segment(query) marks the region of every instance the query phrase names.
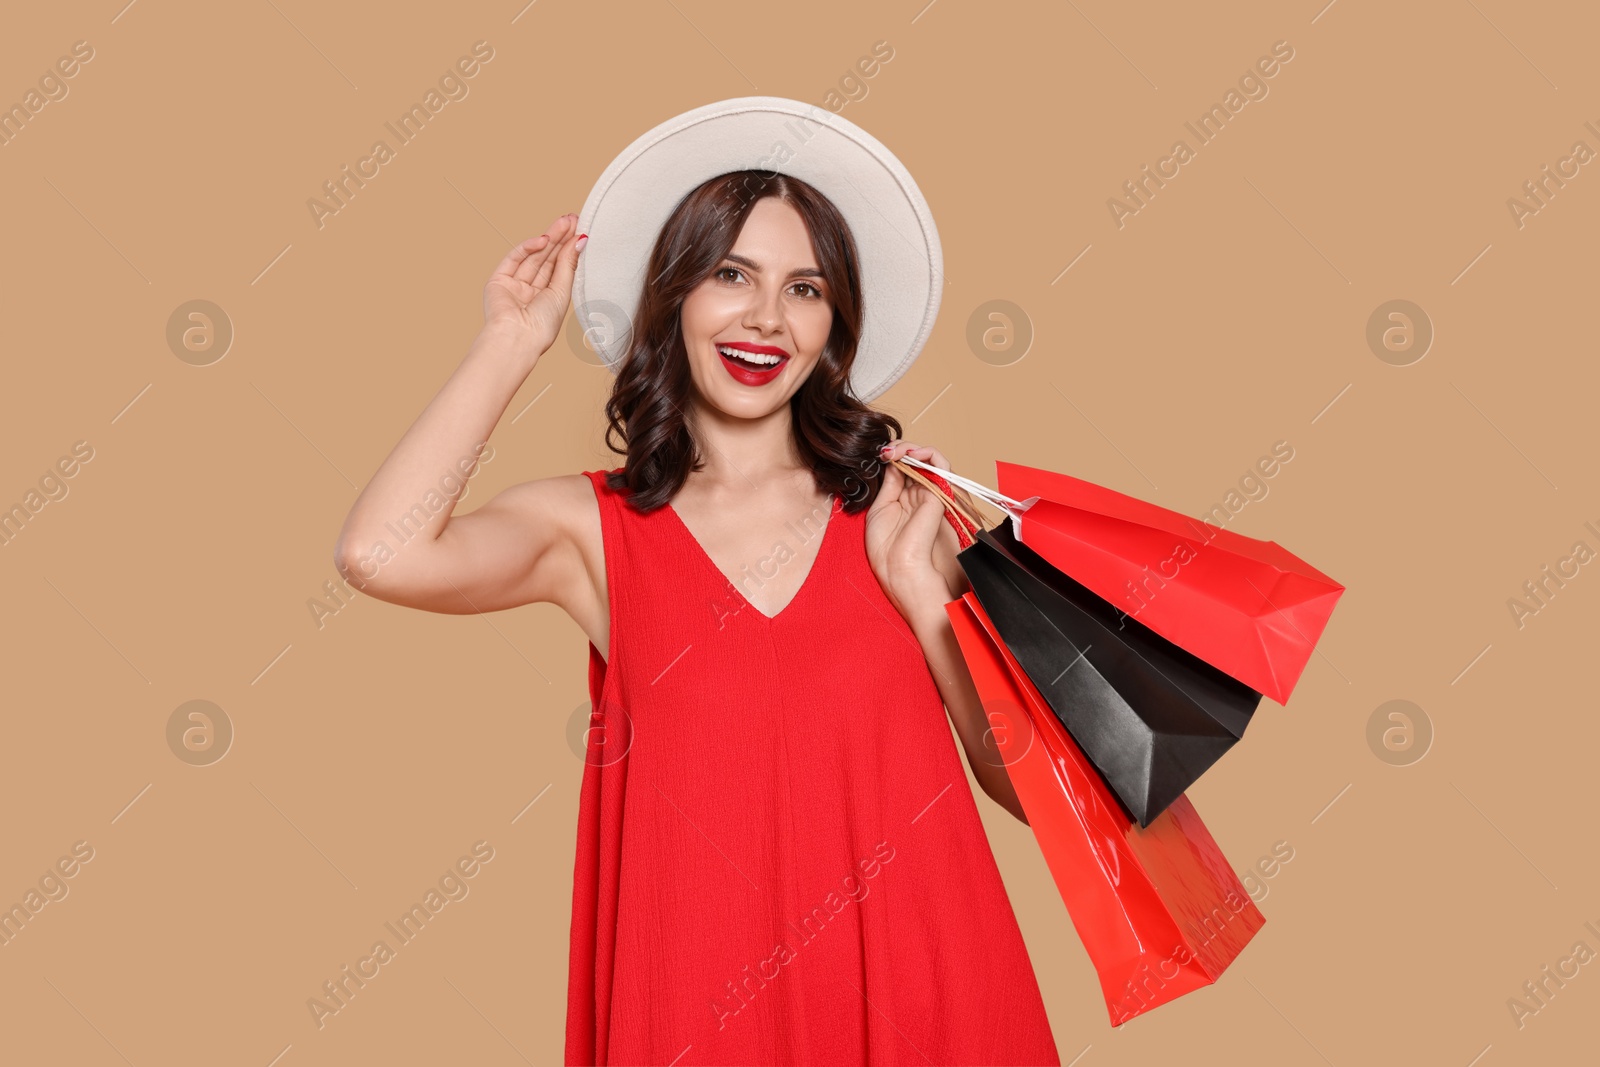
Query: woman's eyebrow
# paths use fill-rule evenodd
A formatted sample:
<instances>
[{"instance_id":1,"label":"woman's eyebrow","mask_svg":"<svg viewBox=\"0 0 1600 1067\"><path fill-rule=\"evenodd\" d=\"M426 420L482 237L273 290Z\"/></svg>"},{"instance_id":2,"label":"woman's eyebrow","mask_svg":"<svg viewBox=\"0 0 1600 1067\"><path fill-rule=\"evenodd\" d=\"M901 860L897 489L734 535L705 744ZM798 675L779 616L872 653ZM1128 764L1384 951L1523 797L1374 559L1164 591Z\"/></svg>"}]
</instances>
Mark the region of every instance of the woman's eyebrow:
<instances>
[{"instance_id":1,"label":"woman's eyebrow","mask_svg":"<svg viewBox=\"0 0 1600 1067\"><path fill-rule=\"evenodd\" d=\"M748 268L758 273L762 271L761 266L754 261L741 255L730 253L724 258ZM823 274L818 268L798 268L790 272L790 277L809 277L823 279Z\"/></svg>"}]
</instances>

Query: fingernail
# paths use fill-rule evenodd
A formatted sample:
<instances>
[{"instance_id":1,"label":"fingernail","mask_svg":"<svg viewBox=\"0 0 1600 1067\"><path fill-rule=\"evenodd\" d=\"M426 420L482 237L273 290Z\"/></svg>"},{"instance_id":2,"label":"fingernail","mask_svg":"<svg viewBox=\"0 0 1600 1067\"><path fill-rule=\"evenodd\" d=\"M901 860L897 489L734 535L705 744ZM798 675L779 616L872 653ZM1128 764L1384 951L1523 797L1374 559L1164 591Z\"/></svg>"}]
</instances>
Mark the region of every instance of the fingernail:
<instances>
[{"instance_id":1,"label":"fingernail","mask_svg":"<svg viewBox=\"0 0 1600 1067\"><path fill-rule=\"evenodd\" d=\"M585 233L579 235L579 239L581 240L586 238L589 236Z\"/></svg>"},{"instance_id":2,"label":"fingernail","mask_svg":"<svg viewBox=\"0 0 1600 1067\"><path fill-rule=\"evenodd\" d=\"M587 247L588 237L587 233L579 236L575 244L575 248L580 251Z\"/></svg>"}]
</instances>

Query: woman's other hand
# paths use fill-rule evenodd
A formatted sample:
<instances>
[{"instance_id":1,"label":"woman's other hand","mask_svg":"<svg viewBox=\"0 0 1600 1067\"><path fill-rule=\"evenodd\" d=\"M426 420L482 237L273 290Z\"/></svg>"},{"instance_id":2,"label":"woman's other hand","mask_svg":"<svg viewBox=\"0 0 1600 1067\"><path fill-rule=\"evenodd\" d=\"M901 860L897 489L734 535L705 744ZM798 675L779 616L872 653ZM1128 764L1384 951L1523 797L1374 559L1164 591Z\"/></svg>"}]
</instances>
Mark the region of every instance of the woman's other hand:
<instances>
[{"instance_id":1,"label":"woman's other hand","mask_svg":"<svg viewBox=\"0 0 1600 1067\"><path fill-rule=\"evenodd\" d=\"M937 449L895 439L879 457L886 464L883 485L868 512L866 523L866 548L869 561L886 594L905 618L914 624L932 612L943 613L943 605L971 587L955 557L960 545L940 497L903 474L893 461L907 455L947 471L951 465ZM971 508L969 496L952 485L952 496Z\"/></svg>"},{"instance_id":2,"label":"woman's other hand","mask_svg":"<svg viewBox=\"0 0 1600 1067\"><path fill-rule=\"evenodd\" d=\"M522 241L507 254L484 287L485 332L495 334L512 354L525 358L530 366L555 343L569 307L578 257L588 238L579 239L576 215L568 213L557 218L543 235Z\"/></svg>"}]
</instances>

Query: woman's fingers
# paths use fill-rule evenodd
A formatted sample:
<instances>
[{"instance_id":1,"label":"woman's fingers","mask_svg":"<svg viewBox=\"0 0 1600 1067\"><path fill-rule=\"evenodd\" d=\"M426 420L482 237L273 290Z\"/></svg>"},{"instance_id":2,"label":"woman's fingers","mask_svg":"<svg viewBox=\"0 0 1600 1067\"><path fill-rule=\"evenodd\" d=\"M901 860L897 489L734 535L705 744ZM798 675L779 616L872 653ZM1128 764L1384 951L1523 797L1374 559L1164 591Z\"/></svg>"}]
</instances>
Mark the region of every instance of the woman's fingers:
<instances>
[{"instance_id":1,"label":"woman's fingers","mask_svg":"<svg viewBox=\"0 0 1600 1067\"><path fill-rule=\"evenodd\" d=\"M560 237L550 248L550 255L541 263L533 283L538 290L549 286L559 264L563 258L569 256L572 248L577 239L577 216L566 217L570 220Z\"/></svg>"},{"instance_id":2,"label":"woman's fingers","mask_svg":"<svg viewBox=\"0 0 1600 1067\"><path fill-rule=\"evenodd\" d=\"M874 513L893 505L897 502L908 480L900 470L892 464L886 462L882 482L869 511Z\"/></svg>"},{"instance_id":3,"label":"woman's fingers","mask_svg":"<svg viewBox=\"0 0 1600 1067\"><path fill-rule=\"evenodd\" d=\"M880 454L886 460L898 458L910 451L925 452L933 450L928 446L920 446L900 438L891 439L885 450L880 450ZM924 458L921 454L916 458Z\"/></svg>"},{"instance_id":4,"label":"woman's fingers","mask_svg":"<svg viewBox=\"0 0 1600 1067\"><path fill-rule=\"evenodd\" d=\"M554 269L548 283L549 287L560 291L564 299L570 299L579 257L588 240L580 240L579 234L575 232L554 258Z\"/></svg>"},{"instance_id":5,"label":"woman's fingers","mask_svg":"<svg viewBox=\"0 0 1600 1067\"><path fill-rule=\"evenodd\" d=\"M577 259L577 215L568 213L557 217L544 234L524 240L512 248L500 262L485 287L484 306L486 320L526 318L531 313L541 322L564 313L570 298ZM539 298L546 288L556 289L547 298Z\"/></svg>"},{"instance_id":6,"label":"woman's fingers","mask_svg":"<svg viewBox=\"0 0 1600 1067\"><path fill-rule=\"evenodd\" d=\"M550 255L557 241L547 232L536 239L537 244L527 257L522 260L514 276L516 281L524 286L529 285L543 261Z\"/></svg>"},{"instance_id":7,"label":"woman's fingers","mask_svg":"<svg viewBox=\"0 0 1600 1067\"><path fill-rule=\"evenodd\" d=\"M525 239L511 249L494 270L495 275L504 275L514 277L516 272L529 256L533 252L542 247L541 242L549 240L544 234L538 237Z\"/></svg>"},{"instance_id":8,"label":"woman's fingers","mask_svg":"<svg viewBox=\"0 0 1600 1067\"><path fill-rule=\"evenodd\" d=\"M896 438L891 444L891 450L882 454L883 461L892 465L892 461L909 454L914 458L930 464L943 470L951 471L951 465L945 456L937 449L931 446L920 446ZM959 486L951 484L949 488L950 495L973 515L981 519L983 514L967 491Z\"/></svg>"},{"instance_id":9,"label":"woman's fingers","mask_svg":"<svg viewBox=\"0 0 1600 1067\"><path fill-rule=\"evenodd\" d=\"M563 237L576 222L576 215L566 214L557 218L542 236L542 241L537 248L520 263L516 273L517 279L525 284L537 285L537 278L542 268L558 250Z\"/></svg>"},{"instance_id":10,"label":"woman's fingers","mask_svg":"<svg viewBox=\"0 0 1600 1067\"><path fill-rule=\"evenodd\" d=\"M947 470L950 469L949 463L938 450L930 446L921 446L899 439L895 439L890 442L889 450L880 452L880 457L887 463L909 454L916 458Z\"/></svg>"},{"instance_id":11,"label":"woman's fingers","mask_svg":"<svg viewBox=\"0 0 1600 1067\"><path fill-rule=\"evenodd\" d=\"M555 262L578 235L578 216L574 214L564 214L558 223L559 229L553 227L549 245L544 246L545 255L529 279L535 290L541 290L550 283L550 275L555 269Z\"/></svg>"},{"instance_id":12,"label":"woman's fingers","mask_svg":"<svg viewBox=\"0 0 1600 1067\"><path fill-rule=\"evenodd\" d=\"M899 513L891 547L896 558L907 562L929 559L939 534L939 526L944 523L944 505L938 497L896 468L886 473L885 483L874 506L895 507ZM896 483L891 489L890 479Z\"/></svg>"}]
</instances>

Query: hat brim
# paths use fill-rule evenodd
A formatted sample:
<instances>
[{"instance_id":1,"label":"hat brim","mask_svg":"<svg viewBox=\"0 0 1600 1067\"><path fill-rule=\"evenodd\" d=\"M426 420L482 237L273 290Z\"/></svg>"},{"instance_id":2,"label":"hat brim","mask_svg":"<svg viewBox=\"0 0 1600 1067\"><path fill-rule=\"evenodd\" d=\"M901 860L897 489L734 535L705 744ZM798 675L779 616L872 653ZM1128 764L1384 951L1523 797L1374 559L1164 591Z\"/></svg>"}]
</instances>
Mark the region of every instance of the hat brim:
<instances>
[{"instance_id":1,"label":"hat brim","mask_svg":"<svg viewBox=\"0 0 1600 1067\"><path fill-rule=\"evenodd\" d=\"M650 254L669 214L687 192L719 174L746 169L788 174L810 183L831 200L852 230L859 254L864 310L862 331L851 375L851 390L864 402L883 394L911 366L931 334L944 287L941 243L928 203L905 167L882 143L855 124L824 108L781 97L751 96L715 102L677 115L640 136L611 162L592 189L580 213L579 231L589 235L574 278L573 304L580 323L608 368L615 372L626 353Z\"/></svg>"}]
</instances>

